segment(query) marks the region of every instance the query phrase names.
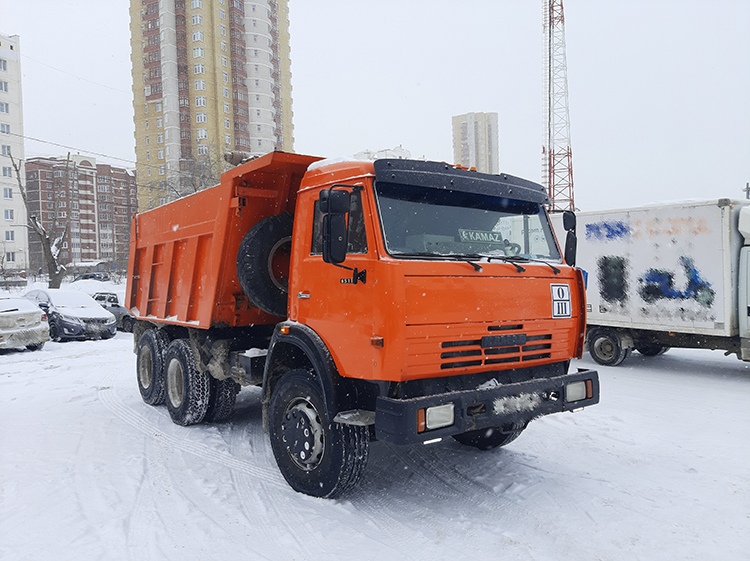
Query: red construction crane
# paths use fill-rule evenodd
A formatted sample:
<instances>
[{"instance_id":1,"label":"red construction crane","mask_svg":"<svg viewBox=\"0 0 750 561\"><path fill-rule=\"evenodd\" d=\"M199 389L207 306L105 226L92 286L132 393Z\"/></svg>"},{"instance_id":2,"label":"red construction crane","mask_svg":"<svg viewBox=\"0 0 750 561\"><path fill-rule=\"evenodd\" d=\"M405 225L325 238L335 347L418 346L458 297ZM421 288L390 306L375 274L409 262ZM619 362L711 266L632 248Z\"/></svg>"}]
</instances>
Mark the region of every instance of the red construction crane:
<instances>
[{"instance_id":1,"label":"red construction crane","mask_svg":"<svg viewBox=\"0 0 750 561\"><path fill-rule=\"evenodd\" d=\"M542 151L542 180L551 200L550 211L574 210L572 155L570 136L570 128L564 23L563 0L543 0L544 69L545 135Z\"/></svg>"}]
</instances>

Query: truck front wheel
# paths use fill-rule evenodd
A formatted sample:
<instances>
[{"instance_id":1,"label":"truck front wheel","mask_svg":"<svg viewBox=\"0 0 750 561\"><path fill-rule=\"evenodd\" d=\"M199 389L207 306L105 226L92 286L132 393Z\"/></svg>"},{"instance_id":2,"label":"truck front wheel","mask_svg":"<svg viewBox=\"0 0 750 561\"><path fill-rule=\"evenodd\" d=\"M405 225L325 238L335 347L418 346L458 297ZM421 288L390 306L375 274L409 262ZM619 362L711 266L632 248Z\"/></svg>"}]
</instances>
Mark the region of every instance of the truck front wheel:
<instances>
[{"instance_id":1,"label":"truck front wheel","mask_svg":"<svg viewBox=\"0 0 750 561\"><path fill-rule=\"evenodd\" d=\"M164 403L165 396L164 373L164 353L169 341L165 333L156 329L148 329L141 336L137 345L137 380L140 393L144 402L149 405L159 405Z\"/></svg>"},{"instance_id":2,"label":"truck front wheel","mask_svg":"<svg viewBox=\"0 0 750 561\"><path fill-rule=\"evenodd\" d=\"M367 462L369 447L369 435L367 427L340 424L332 421L330 414L326 410L322 390L314 378L305 369L295 369L282 376L273 391L269 406L269 421L271 445L280 471L291 487L299 492L316 497L333 498L340 495L355 485L360 478Z\"/></svg>"},{"instance_id":3,"label":"truck front wheel","mask_svg":"<svg viewBox=\"0 0 750 561\"><path fill-rule=\"evenodd\" d=\"M198 370L192 348L188 342L182 339L176 339L169 344L165 354L166 404L171 418L174 423L185 426L200 423L204 418L208 409L210 389L210 378L208 374Z\"/></svg>"},{"instance_id":4,"label":"truck front wheel","mask_svg":"<svg viewBox=\"0 0 750 561\"><path fill-rule=\"evenodd\" d=\"M454 435L454 439L463 445L470 446L483 450L489 450L506 445L514 441L523 431L525 427L522 423L514 423L509 426L503 427L493 427L485 429L480 429Z\"/></svg>"},{"instance_id":5,"label":"truck front wheel","mask_svg":"<svg viewBox=\"0 0 750 561\"><path fill-rule=\"evenodd\" d=\"M588 349L593 359L599 364L606 366L616 366L622 363L630 354L630 349L624 345L622 339L615 330L603 328L596 328L589 332L588 339Z\"/></svg>"}]
</instances>

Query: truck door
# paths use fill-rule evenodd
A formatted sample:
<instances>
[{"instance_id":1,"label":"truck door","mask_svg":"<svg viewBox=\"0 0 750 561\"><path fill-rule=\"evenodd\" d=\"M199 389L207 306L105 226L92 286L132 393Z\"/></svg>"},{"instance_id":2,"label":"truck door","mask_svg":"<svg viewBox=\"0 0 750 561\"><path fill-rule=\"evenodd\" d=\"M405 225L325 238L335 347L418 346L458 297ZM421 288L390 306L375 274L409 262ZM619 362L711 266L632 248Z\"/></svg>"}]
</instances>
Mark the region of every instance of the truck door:
<instances>
[{"instance_id":1,"label":"truck door","mask_svg":"<svg viewBox=\"0 0 750 561\"><path fill-rule=\"evenodd\" d=\"M299 203L314 205L314 211L303 215L312 223L295 225L301 233L299 241L295 236L295 243L306 244L307 248L294 249L294 253L300 257L300 264L293 273L290 295L290 318L305 324L314 329L326 344L340 370L340 374L347 376L367 377L362 368L369 368L369 352L373 330L373 286L376 281L373 275L372 265L376 263L369 201L359 189L352 192L348 226L349 242L345 261L339 266L324 262L322 255L322 216L317 198L306 198Z\"/></svg>"}]
</instances>

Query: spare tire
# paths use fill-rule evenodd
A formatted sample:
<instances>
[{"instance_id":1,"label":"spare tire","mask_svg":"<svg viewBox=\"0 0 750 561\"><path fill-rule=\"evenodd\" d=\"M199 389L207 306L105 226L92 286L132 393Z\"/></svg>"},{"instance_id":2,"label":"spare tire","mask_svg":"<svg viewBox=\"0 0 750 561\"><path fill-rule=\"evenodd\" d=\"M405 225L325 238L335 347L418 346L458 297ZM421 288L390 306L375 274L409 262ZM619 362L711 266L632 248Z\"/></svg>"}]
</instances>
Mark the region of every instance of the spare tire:
<instances>
[{"instance_id":1,"label":"spare tire","mask_svg":"<svg viewBox=\"0 0 750 561\"><path fill-rule=\"evenodd\" d=\"M282 317L286 317L287 307L289 268L289 261L291 254L291 242L293 219L290 214L285 213L269 217L259 222L248 231L239 248L237 259L237 271L240 285L251 304L270 314Z\"/></svg>"}]
</instances>

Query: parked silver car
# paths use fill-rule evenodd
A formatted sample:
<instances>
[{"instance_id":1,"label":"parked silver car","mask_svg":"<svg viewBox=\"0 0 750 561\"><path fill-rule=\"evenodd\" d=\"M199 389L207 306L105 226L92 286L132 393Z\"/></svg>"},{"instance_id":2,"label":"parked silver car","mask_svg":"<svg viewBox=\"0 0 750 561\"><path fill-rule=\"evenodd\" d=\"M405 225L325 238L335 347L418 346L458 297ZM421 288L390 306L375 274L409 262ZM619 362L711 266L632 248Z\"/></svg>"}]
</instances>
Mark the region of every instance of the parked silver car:
<instances>
[{"instance_id":1,"label":"parked silver car","mask_svg":"<svg viewBox=\"0 0 750 561\"><path fill-rule=\"evenodd\" d=\"M50 338L55 341L61 341L71 339L108 339L114 336L116 332L116 320L113 314L103 308L90 296L79 291L59 289L39 289L28 292L24 297L36 303L48 316Z\"/></svg>"},{"instance_id":2,"label":"parked silver car","mask_svg":"<svg viewBox=\"0 0 750 561\"><path fill-rule=\"evenodd\" d=\"M40 350L49 339L49 328L46 315L40 308L24 298L0 298L0 348L5 349L25 347L33 351Z\"/></svg>"}]
</instances>

